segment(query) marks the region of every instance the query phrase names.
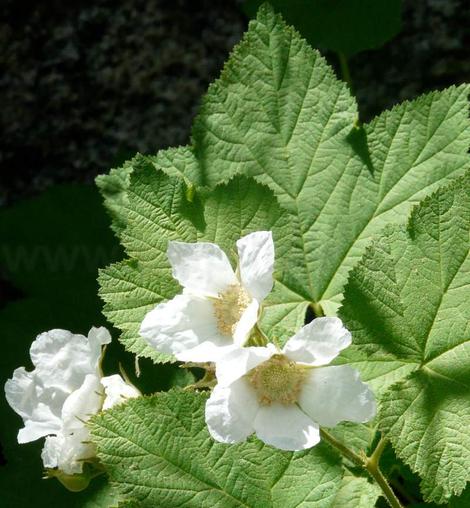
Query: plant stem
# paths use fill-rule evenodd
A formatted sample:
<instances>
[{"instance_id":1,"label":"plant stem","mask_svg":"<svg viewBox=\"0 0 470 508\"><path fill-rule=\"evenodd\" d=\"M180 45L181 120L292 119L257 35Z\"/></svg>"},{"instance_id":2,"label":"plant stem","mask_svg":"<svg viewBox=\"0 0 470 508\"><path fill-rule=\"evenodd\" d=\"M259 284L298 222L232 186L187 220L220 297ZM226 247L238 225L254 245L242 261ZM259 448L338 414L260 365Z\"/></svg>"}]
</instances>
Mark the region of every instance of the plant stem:
<instances>
[{"instance_id":1,"label":"plant stem","mask_svg":"<svg viewBox=\"0 0 470 508\"><path fill-rule=\"evenodd\" d=\"M366 456L362 457L354 452L348 448L342 443L336 439L333 435L323 429L320 429L321 438L329 442L329 443L340 451L341 454L349 459L357 465L365 468L365 464Z\"/></svg>"},{"instance_id":2,"label":"plant stem","mask_svg":"<svg viewBox=\"0 0 470 508\"><path fill-rule=\"evenodd\" d=\"M366 466L366 468L369 473L374 479L380 487L382 491L384 496L388 502L391 508L403 508L399 500L396 496L377 464L375 465L370 465L369 462Z\"/></svg>"},{"instance_id":3,"label":"plant stem","mask_svg":"<svg viewBox=\"0 0 470 508\"><path fill-rule=\"evenodd\" d=\"M329 433L323 429L320 429L321 437L335 447L339 452L357 465L362 467L367 470L367 471L377 483L381 489L384 496L391 507L392 508L403 508L399 500L391 488L379 467L379 459L386 445L386 439L382 437L370 457L358 454L348 448Z\"/></svg>"},{"instance_id":4,"label":"plant stem","mask_svg":"<svg viewBox=\"0 0 470 508\"><path fill-rule=\"evenodd\" d=\"M321 317L325 316L324 312L320 304L316 302L312 302L311 301L310 306L316 318L317 317Z\"/></svg>"},{"instance_id":5,"label":"plant stem","mask_svg":"<svg viewBox=\"0 0 470 508\"><path fill-rule=\"evenodd\" d=\"M344 80L347 84L350 90L352 95L353 95L353 88L351 76L348 61L346 56L342 52L338 52L338 56L341 70L342 76Z\"/></svg>"}]
</instances>

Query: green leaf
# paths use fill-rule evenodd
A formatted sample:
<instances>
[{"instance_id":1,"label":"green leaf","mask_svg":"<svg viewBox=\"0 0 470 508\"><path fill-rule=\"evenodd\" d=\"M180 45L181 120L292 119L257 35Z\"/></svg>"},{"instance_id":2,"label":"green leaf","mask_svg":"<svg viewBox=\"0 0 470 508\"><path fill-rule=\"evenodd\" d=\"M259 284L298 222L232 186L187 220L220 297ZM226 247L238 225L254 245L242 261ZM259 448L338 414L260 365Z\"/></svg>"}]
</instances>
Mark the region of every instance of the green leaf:
<instances>
[{"instance_id":1,"label":"green leaf","mask_svg":"<svg viewBox=\"0 0 470 508\"><path fill-rule=\"evenodd\" d=\"M144 508L157 506L197 508L208 506L216 508L269 507L287 508L292 507L312 508L329 507L336 494L342 475L339 457L322 444L306 452L281 452L252 439L243 444L230 446L215 442L209 437L204 420L205 395L186 392L171 392L147 398L136 399L93 418L91 430L98 447L98 454L106 467L113 485L126 497L132 498Z\"/></svg>"},{"instance_id":2,"label":"green leaf","mask_svg":"<svg viewBox=\"0 0 470 508\"><path fill-rule=\"evenodd\" d=\"M130 259L113 265L100 272L100 295L105 302L104 313L111 322L123 332L121 340L127 349L139 356L150 357L156 362L170 361L171 357L155 351L139 335L140 325L146 313L161 301L172 298L181 291L177 282L173 279L166 253L168 241L175 240L188 242L207 241L216 243L225 250L235 266L235 242L244 235L257 230L274 230L275 239L281 240L290 235L290 226L282 214L276 199L270 190L248 179L239 177L217 188L205 197L197 193L188 200L188 185L179 177L170 177L156 170L151 160L141 159L140 169L134 169L128 189L126 206L127 226L121 233L121 240ZM297 308L280 317L278 303L274 297L267 303L266 318L266 329L277 326L276 331L290 327L290 334L304 318ZM279 241L278 257L286 256L289 242Z\"/></svg>"},{"instance_id":3,"label":"green leaf","mask_svg":"<svg viewBox=\"0 0 470 508\"><path fill-rule=\"evenodd\" d=\"M340 304L348 272L360 258L370 240L389 222L405 222L411 207L446 181L464 172L469 163L468 150L469 143L468 86L452 87L442 92L434 92L396 107L362 127L357 127L357 106L346 85L338 80L324 59L268 8L264 6L227 63L219 80L210 86L193 129L194 154L198 160L202 184L213 186L237 174L249 175L272 188L281 203L292 215L292 228L298 238L281 272L290 277L279 281L309 302L319 303L328 314L334 313Z\"/></svg>"},{"instance_id":4,"label":"green leaf","mask_svg":"<svg viewBox=\"0 0 470 508\"><path fill-rule=\"evenodd\" d=\"M296 27L312 46L334 50L349 56L364 50L376 48L380 46L399 32L401 25L401 0L341 0L333 2L329 0L269 0L274 8L283 15L287 22ZM262 4L264 0L247 0L244 5L245 11L251 16L255 16L258 7Z\"/></svg>"},{"instance_id":5,"label":"green leaf","mask_svg":"<svg viewBox=\"0 0 470 508\"><path fill-rule=\"evenodd\" d=\"M363 364L357 365L367 380L381 373L382 395L379 425L390 439L399 457L421 476L423 493L426 500L441 502L462 491L470 477L470 430L467 424L470 418L470 239L470 173L452 185L438 191L413 210L407 226L388 228L383 237L377 240L351 274L345 294L345 303L340 315L353 334L354 344L342 359L348 363L357 354ZM387 378L390 363L394 369L393 379ZM369 362L363 362L366 354Z\"/></svg>"},{"instance_id":6,"label":"green leaf","mask_svg":"<svg viewBox=\"0 0 470 508\"><path fill-rule=\"evenodd\" d=\"M380 488L366 478L360 477L356 477L349 473L346 473L343 477L341 485L333 503L332 508L373 508L381 494Z\"/></svg>"},{"instance_id":7,"label":"green leaf","mask_svg":"<svg viewBox=\"0 0 470 508\"><path fill-rule=\"evenodd\" d=\"M140 158L138 154L134 159L125 162L123 167L111 169L109 173L105 175L99 175L95 181L104 199L104 204L111 218L112 222L111 227L118 236L125 227L127 223L126 207L127 203L127 189L130 183L130 176L133 172L134 166Z\"/></svg>"},{"instance_id":8,"label":"green leaf","mask_svg":"<svg viewBox=\"0 0 470 508\"><path fill-rule=\"evenodd\" d=\"M181 177L187 185L198 185L200 178L197 162L190 147L179 147L161 150L154 156L145 156L138 154L132 159L124 163L122 167L111 169L108 174L100 175L96 178L96 184L104 199L104 204L112 220L112 230L120 237L127 224L128 199L127 192L130 185L132 173L142 168L153 167L173 177Z\"/></svg>"}]
</instances>

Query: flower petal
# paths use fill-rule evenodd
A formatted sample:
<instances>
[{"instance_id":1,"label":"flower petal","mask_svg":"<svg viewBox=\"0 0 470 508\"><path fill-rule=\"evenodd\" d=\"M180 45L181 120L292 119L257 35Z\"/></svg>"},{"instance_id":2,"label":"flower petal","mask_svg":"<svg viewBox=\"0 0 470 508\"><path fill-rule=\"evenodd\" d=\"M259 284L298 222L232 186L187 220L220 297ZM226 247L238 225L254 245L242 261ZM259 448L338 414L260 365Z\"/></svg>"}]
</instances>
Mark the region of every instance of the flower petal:
<instances>
[{"instance_id":1,"label":"flower petal","mask_svg":"<svg viewBox=\"0 0 470 508\"><path fill-rule=\"evenodd\" d=\"M232 344L224 345L219 345L216 343L210 341L206 341L193 348L175 354L176 359L180 361L187 362L203 363L204 362L217 362L219 359L232 350L237 347Z\"/></svg>"},{"instance_id":2,"label":"flower petal","mask_svg":"<svg viewBox=\"0 0 470 508\"><path fill-rule=\"evenodd\" d=\"M79 334L73 334L66 330L55 329L39 335L32 344L30 350L31 358L36 368L34 372L45 387L54 387L70 393L79 388L87 374L97 374L101 350L98 344L100 339L91 331L91 344L87 337Z\"/></svg>"},{"instance_id":3,"label":"flower petal","mask_svg":"<svg viewBox=\"0 0 470 508\"><path fill-rule=\"evenodd\" d=\"M274 245L271 231L259 231L247 235L237 241L239 260L240 277L243 285L254 298L261 302L268 294L271 290L273 286L274 252Z\"/></svg>"},{"instance_id":4,"label":"flower petal","mask_svg":"<svg viewBox=\"0 0 470 508\"><path fill-rule=\"evenodd\" d=\"M24 443L33 441L48 434L55 433L60 429L62 424L60 415L63 402L67 396L67 394L58 390L46 388L39 384L33 373L28 372L21 366L14 371L12 379L7 380L5 387L5 392L6 398L9 404L23 419L25 426L18 432L18 443Z\"/></svg>"},{"instance_id":5,"label":"flower petal","mask_svg":"<svg viewBox=\"0 0 470 508\"><path fill-rule=\"evenodd\" d=\"M43 462L44 468L54 468L58 467L60 454L65 440L64 436L61 434L56 436L46 436L45 443L41 455Z\"/></svg>"},{"instance_id":6,"label":"flower petal","mask_svg":"<svg viewBox=\"0 0 470 508\"><path fill-rule=\"evenodd\" d=\"M366 384L361 381L357 370L346 365L344 366L331 366L312 369L303 387L299 397L299 405L309 416L321 426L332 427L343 421L362 423L369 421L376 415L376 405L373 393Z\"/></svg>"},{"instance_id":7,"label":"flower petal","mask_svg":"<svg viewBox=\"0 0 470 508\"><path fill-rule=\"evenodd\" d=\"M226 254L217 245L210 243L188 243L172 241L168 245L167 254L171 265L173 269L173 277L178 280L181 285L195 294L211 296L216 297L229 286L238 282Z\"/></svg>"},{"instance_id":8,"label":"flower petal","mask_svg":"<svg viewBox=\"0 0 470 508\"><path fill-rule=\"evenodd\" d=\"M131 398L137 398L142 394L133 386L125 382L120 375L113 375L101 378L101 382L104 388L106 397L103 404L102 410L106 410Z\"/></svg>"},{"instance_id":9,"label":"flower petal","mask_svg":"<svg viewBox=\"0 0 470 508\"><path fill-rule=\"evenodd\" d=\"M98 366L102 355L102 346L111 343L112 338L108 330L104 327L92 327L88 334L88 342L90 350L90 364Z\"/></svg>"},{"instance_id":10,"label":"flower petal","mask_svg":"<svg viewBox=\"0 0 470 508\"><path fill-rule=\"evenodd\" d=\"M301 328L286 344L283 350L284 354L292 360L296 362L314 366L318 366L325 365L331 362L340 352L351 344L351 334L343 325L341 319L334 317L321 317L315 319L310 323Z\"/></svg>"},{"instance_id":11,"label":"flower petal","mask_svg":"<svg viewBox=\"0 0 470 508\"><path fill-rule=\"evenodd\" d=\"M252 301L245 310L242 315L240 319L236 325L235 331L233 335L233 340L235 344L239 346L243 346L246 342L249 337L251 331L255 325L258 319L259 304L257 300L252 300Z\"/></svg>"},{"instance_id":12,"label":"flower petal","mask_svg":"<svg viewBox=\"0 0 470 508\"><path fill-rule=\"evenodd\" d=\"M60 433L56 436L47 436L41 456L45 467L50 468L58 467L62 471L67 474L77 474L83 472L83 459L92 459L96 454L95 446L90 441L90 435L88 430L84 425L81 428L76 430L73 434L66 434Z\"/></svg>"},{"instance_id":13,"label":"flower petal","mask_svg":"<svg viewBox=\"0 0 470 508\"><path fill-rule=\"evenodd\" d=\"M81 428L88 419L93 415L98 413L102 406L104 398L103 388L98 376L90 374L86 376L82 386L71 394L65 401L62 408L62 413L63 429L69 431Z\"/></svg>"},{"instance_id":14,"label":"flower petal","mask_svg":"<svg viewBox=\"0 0 470 508\"><path fill-rule=\"evenodd\" d=\"M293 451L307 449L312 447L320 441L319 426L294 405L273 404L269 406L261 406L255 419L254 426L257 437L267 444L279 449Z\"/></svg>"},{"instance_id":15,"label":"flower petal","mask_svg":"<svg viewBox=\"0 0 470 508\"><path fill-rule=\"evenodd\" d=\"M185 294L181 294L167 302L158 305L146 315L141 325L140 332L141 336L145 338L150 345L160 352L177 356L182 359L178 354L183 354L204 343L210 343L215 347L228 345L232 342L226 337L222 336L219 332L212 302L204 298Z\"/></svg>"},{"instance_id":16,"label":"flower petal","mask_svg":"<svg viewBox=\"0 0 470 508\"><path fill-rule=\"evenodd\" d=\"M227 387L216 386L206 404L205 413L206 424L211 435L215 440L225 443L234 443L243 441L254 432L253 424L259 405L255 394L245 379L239 379Z\"/></svg>"},{"instance_id":17,"label":"flower petal","mask_svg":"<svg viewBox=\"0 0 470 508\"><path fill-rule=\"evenodd\" d=\"M232 348L227 354L220 357L216 363L216 376L218 381L218 385L223 386L227 386L243 376L248 372L260 364L266 361L278 352L273 344L269 344L265 347L256 347Z\"/></svg>"}]
</instances>

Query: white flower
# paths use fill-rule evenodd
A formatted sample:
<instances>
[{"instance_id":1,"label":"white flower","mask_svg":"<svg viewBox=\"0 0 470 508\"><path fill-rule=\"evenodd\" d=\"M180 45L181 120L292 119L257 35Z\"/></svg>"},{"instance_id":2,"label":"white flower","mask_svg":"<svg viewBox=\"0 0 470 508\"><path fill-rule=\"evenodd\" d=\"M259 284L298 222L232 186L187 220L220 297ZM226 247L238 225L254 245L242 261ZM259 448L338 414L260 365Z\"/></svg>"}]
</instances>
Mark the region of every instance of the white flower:
<instances>
[{"instance_id":1,"label":"white flower","mask_svg":"<svg viewBox=\"0 0 470 508\"><path fill-rule=\"evenodd\" d=\"M140 329L140 334L158 351L174 355L178 360L200 362L217 360L220 354L235 345L242 346L246 341L257 320L260 305L272 288L273 284L274 246L271 232L262 231L250 234L237 241L239 265L237 273L234 272L226 255L217 245L210 243L195 243L169 242L168 257L173 270L173 275L183 287L183 292L171 300L158 305L145 316Z\"/></svg>"},{"instance_id":2,"label":"white flower","mask_svg":"<svg viewBox=\"0 0 470 508\"><path fill-rule=\"evenodd\" d=\"M66 474L73 474L82 472L83 460L93 458L95 454L94 446L89 442L89 433L85 423L91 416L127 398L139 396L139 392L133 387L125 383L120 376L102 377L100 365L103 345L111 342L111 336L105 328L92 328L87 337L58 329L40 334L31 345L30 354L35 369L29 373L23 366L15 370L12 378L5 383L5 392L8 403L23 419L24 427L18 432L18 443L25 443L47 436L42 454L43 463L46 468L58 468Z\"/></svg>"},{"instance_id":3,"label":"white flower","mask_svg":"<svg viewBox=\"0 0 470 508\"><path fill-rule=\"evenodd\" d=\"M263 347L247 347L232 351L220 358L216 364L216 372L218 383L206 404L205 417L210 433L218 442L231 443L243 441L254 432L265 443L284 450L298 450L310 448L320 441L319 426L332 427L342 421L365 422L373 418L376 411L374 396L366 384L359 379L359 372L348 366L327 366L339 353L351 343L351 335L343 326L339 318L324 317L313 320L288 341L281 352L273 344Z\"/></svg>"}]
</instances>

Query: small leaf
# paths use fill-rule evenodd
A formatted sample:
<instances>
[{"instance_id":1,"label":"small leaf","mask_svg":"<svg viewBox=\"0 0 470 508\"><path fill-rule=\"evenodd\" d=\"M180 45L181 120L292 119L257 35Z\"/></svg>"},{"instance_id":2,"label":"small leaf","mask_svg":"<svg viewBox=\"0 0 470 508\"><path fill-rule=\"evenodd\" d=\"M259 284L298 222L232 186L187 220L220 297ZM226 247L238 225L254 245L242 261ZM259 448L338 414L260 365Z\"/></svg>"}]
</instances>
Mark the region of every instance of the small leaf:
<instances>
[{"instance_id":1,"label":"small leaf","mask_svg":"<svg viewBox=\"0 0 470 508\"><path fill-rule=\"evenodd\" d=\"M276 450L254 439L240 445L226 445L213 441L207 431L204 419L205 395L186 392L169 392L146 398L136 399L95 417L91 425L91 430L98 447L98 453L108 472L112 483L124 496L135 500L142 508L160 506L167 508L211 506L217 508L295 508L329 508L340 484L342 474L339 457L322 444L308 451L295 453Z\"/></svg>"}]
</instances>

